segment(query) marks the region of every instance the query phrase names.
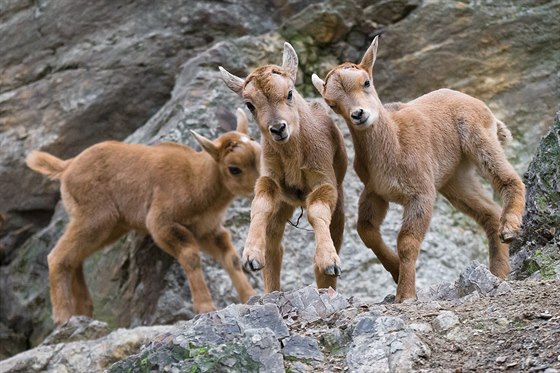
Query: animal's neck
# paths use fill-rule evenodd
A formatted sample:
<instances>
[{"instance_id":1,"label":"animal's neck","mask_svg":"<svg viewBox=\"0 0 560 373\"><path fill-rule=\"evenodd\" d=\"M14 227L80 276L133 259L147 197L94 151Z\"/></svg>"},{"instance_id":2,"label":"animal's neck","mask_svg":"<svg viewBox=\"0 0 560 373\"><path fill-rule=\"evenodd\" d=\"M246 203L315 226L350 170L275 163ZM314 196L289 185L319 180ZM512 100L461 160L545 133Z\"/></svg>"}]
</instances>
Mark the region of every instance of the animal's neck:
<instances>
[{"instance_id":1,"label":"animal's neck","mask_svg":"<svg viewBox=\"0 0 560 373\"><path fill-rule=\"evenodd\" d=\"M215 206L219 208L226 208L235 196L225 186L222 175L219 169L219 166L213 158L209 154L202 152L203 161L200 164L198 175L203 175L205 176L200 178L200 183L205 184L203 188L199 188L205 192L201 199L207 201L209 205Z\"/></svg>"},{"instance_id":2,"label":"animal's neck","mask_svg":"<svg viewBox=\"0 0 560 373\"><path fill-rule=\"evenodd\" d=\"M379 103L379 116L378 121L366 129L360 130L355 129L353 125L349 124L350 131L355 147L356 156L367 155L373 159L363 160L369 162L372 166L387 164L396 162L400 156L401 148L398 136L398 127L392 119L391 114Z\"/></svg>"}]
</instances>

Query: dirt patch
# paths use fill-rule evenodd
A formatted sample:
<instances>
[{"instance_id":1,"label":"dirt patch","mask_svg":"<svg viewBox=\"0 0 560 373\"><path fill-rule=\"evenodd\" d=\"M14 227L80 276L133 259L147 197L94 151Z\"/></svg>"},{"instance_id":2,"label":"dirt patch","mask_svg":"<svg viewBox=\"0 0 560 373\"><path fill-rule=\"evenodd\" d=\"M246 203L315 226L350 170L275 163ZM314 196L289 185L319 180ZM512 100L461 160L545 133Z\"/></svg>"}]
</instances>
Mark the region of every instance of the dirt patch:
<instances>
[{"instance_id":1,"label":"dirt patch","mask_svg":"<svg viewBox=\"0 0 560 373\"><path fill-rule=\"evenodd\" d=\"M410 324L428 324L433 327L435 318L445 309L458 315L459 323L445 332L429 331L417 331L418 336L428 345L431 351L431 357L420 360L414 367L419 371L441 372L494 371L553 372L560 369L560 286L560 280L548 281L522 281L508 282L512 290L506 294L489 297L470 297L455 301L443 301L402 305L387 305L387 313L401 316Z\"/></svg>"}]
</instances>

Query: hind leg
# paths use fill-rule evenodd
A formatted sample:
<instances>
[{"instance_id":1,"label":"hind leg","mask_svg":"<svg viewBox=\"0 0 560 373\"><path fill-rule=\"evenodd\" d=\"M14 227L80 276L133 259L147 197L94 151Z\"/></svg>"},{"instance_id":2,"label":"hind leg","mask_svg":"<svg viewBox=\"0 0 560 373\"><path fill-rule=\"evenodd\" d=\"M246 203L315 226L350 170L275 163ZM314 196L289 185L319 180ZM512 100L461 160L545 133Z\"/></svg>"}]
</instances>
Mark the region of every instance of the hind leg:
<instances>
[{"instance_id":1,"label":"hind leg","mask_svg":"<svg viewBox=\"0 0 560 373\"><path fill-rule=\"evenodd\" d=\"M103 243L112 230L112 223L98 224L89 219L72 218L64 233L48 256L51 301L53 310L53 319L57 326L67 321L72 315L83 314L90 316L92 311L91 300L83 278L82 263L84 259L102 247Z\"/></svg>"},{"instance_id":2,"label":"hind leg","mask_svg":"<svg viewBox=\"0 0 560 373\"><path fill-rule=\"evenodd\" d=\"M471 139L471 143L465 146L467 153L472 160L478 167L481 172L491 183L494 189L499 192L502 198L503 206L498 233L500 239L504 242L508 243L518 236L521 230L522 218L525 206L525 187L520 177L513 168L506 158L505 154L502 147L497 138L489 136L484 132L477 132L472 134Z\"/></svg>"},{"instance_id":3,"label":"hind leg","mask_svg":"<svg viewBox=\"0 0 560 373\"><path fill-rule=\"evenodd\" d=\"M339 254L343 241L344 226L345 222L344 207L344 196L342 187L339 187L338 192L338 197L336 205L331 218L331 222L329 228L330 234L337 254ZM330 288L336 289L337 281L337 276L328 275L321 271L315 266L315 276L318 288Z\"/></svg>"},{"instance_id":4,"label":"hind leg","mask_svg":"<svg viewBox=\"0 0 560 373\"><path fill-rule=\"evenodd\" d=\"M508 245L501 242L499 237L501 209L491 198L482 187L473 168L464 170L456 175L440 192L449 200L452 205L475 220L484 230L488 239L489 245L489 255L490 271L495 275L503 279L505 279L509 273L510 268L509 263L509 258Z\"/></svg>"},{"instance_id":5,"label":"hind leg","mask_svg":"<svg viewBox=\"0 0 560 373\"><path fill-rule=\"evenodd\" d=\"M93 317L93 303L85 281L82 262L76 269L75 268L72 285L72 290L74 297L76 300L76 305L75 314L80 315L84 315L89 317ZM119 228L115 228L104 242L101 243L100 248L105 247L115 241L128 231L127 229Z\"/></svg>"}]
</instances>

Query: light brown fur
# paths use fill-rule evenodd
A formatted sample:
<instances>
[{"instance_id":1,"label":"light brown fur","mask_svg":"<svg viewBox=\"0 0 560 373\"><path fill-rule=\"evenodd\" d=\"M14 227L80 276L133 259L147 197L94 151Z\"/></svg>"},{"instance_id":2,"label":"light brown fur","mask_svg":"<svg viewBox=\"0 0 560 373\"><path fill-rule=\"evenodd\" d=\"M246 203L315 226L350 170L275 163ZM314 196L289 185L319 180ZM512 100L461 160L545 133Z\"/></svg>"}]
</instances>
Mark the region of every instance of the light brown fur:
<instances>
[{"instance_id":1,"label":"light brown fur","mask_svg":"<svg viewBox=\"0 0 560 373\"><path fill-rule=\"evenodd\" d=\"M262 133L263 163L262 176L258 179L251 209L251 222L243 256L244 266L250 270L263 270L266 292L280 290L280 275L283 252L281 242L287 220L291 217L296 207L306 207L308 218L315 232L316 248L314 267L317 286L321 288L336 287L336 277L341 273L338 253L341 246L344 227L343 192L342 184L347 166L347 158L341 133L320 104L308 104L294 89L297 70L297 56L291 46L285 43L283 66L268 65L258 68L244 80L230 74L221 67L223 78L229 88L241 96L252 111Z\"/></svg>"},{"instance_id":2,"label":"light brown fur","mask_svg":"<svg viewBox=\"0 0 560 373\"><path fill-rule=\"evenodd\" d=\"M482 101L457 91L442 89L429 93L410 102L382 105L372 84L372 72L377 50L377 37L359 64L345 63L331 70L324 81L314 75L312 81L327 103L347 121L355 148L354 167L365 187L359 201L358 232L366 245L371 248L398 285L396 299L397 303L415 297L415 267L420 245L428 229L437 192L443 194L456 208L470 216L482 226L489 240L490 271L501 278L506 278L509 272L508 242L518 235L525 203L523 183L507 160L502 147L512 136L507 127L497 119ZM382 241L380 226L387 212L390 201L404 206L403 222L397 241L397 255ZM477 176L477 171L487 178L503 199L503 211L483 189Z\"/></svg>"},{"instance_id":3,"label":"light brown fur","mask_svg":"<svg viewBox=\"0 0 560 373\"><path fill-rule=\"evenodd\" d=\"M82 262L91 254L114 241L130 230L151 234L157 246L176 258L186 272L192 295L193 307L196 312L207 312L215 309L201 269L199 253L201 249L219 261L228 273L242 301L246 301L254 292L241 268L240 260L232 244L229 231L222 226L223 217L230 202L236 195L251 195L259 173L260 145L247 137L247 119L242 111L238 114L238 131L228 132L213 142L193 133L205 151L197 152L188 147L170 142L152 146L129 144L111 141L99 143L85 150L75 158L64 161L44 152L32 152L25 161L31 169L61 180L61 195L70 220L65 232L48 256L51 298L54 321L59 325L74 315L92 316L93 305L83 277ZM230 167L237 167L241 172L234 176Z\"/></svg>"}]
</instances>

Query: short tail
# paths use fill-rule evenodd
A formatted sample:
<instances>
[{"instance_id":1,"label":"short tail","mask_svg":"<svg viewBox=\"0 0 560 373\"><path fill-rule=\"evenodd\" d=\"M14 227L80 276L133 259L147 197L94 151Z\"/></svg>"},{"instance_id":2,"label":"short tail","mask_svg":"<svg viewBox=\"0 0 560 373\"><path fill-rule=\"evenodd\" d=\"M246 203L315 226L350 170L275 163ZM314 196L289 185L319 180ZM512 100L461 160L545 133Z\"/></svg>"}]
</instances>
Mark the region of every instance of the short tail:
<instances>
[{"instance_id":1,"label":"short tail","mask_svg":"<svg viewBox=\"0 0 560 373\"><path fill-rule=\"evenodd\" d=\"M496 118L497 128L497 133L498 139L502 146L506 146L510 143L512 139L512 135L510 131L505 124L501 121L497 119Z\"/></svg>"},{"instance_id":2,"label":"short tail","mask_svg":"<svg viewBox=\"0 0 560 373\"><path fill-rule=\"evenodd\" d=\"M48 153L44 152L37 151L33 151L27 156L26 161L27 166L33 170L42 174L47 175L51 179L60 179L61 175L71 162L71 159L67 160L63 160L56 157Z\"/></svg>"}]
</instances>

